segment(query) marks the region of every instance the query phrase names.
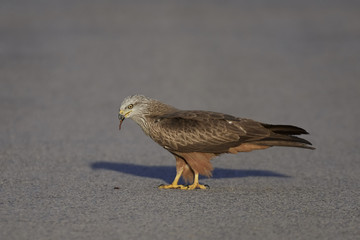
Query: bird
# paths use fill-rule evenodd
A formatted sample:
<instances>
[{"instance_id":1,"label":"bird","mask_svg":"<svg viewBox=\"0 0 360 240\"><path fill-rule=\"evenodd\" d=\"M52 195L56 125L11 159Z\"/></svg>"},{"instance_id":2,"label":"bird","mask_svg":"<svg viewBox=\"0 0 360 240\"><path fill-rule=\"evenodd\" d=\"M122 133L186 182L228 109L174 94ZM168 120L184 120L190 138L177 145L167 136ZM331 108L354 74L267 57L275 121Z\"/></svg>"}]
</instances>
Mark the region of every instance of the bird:
<instances>
[{"instance_id":1,"label":"bird","mask_svg":"<svg viewBox=\"0 0 360 240\"><path fill-rule=\"evenodd\" d=\"M150 138L172 154L176 160L176 176L171 184L161 185L157 188L164 189L179 189L183 190L206 189L209 187L199 183L199 175L210 177L212 176L213 167L210 160L219 155L227 153L235 154L239 152L249 152L255 150L262 150L274 146L295 147L309 149L315 149L310 142L294 135L308 134L308 132L302 128L290 125L277 125L264 123L246 118L235 117L227 114L217 112L198 110L181 110L152 98L137 94L126 97L122 102L118 112L119 126L120 131L124 120L129 118L136 122L141 128ZM178 184L181 176L186 183L193 183L188 185Z\"/></svg>"}]
</instances>

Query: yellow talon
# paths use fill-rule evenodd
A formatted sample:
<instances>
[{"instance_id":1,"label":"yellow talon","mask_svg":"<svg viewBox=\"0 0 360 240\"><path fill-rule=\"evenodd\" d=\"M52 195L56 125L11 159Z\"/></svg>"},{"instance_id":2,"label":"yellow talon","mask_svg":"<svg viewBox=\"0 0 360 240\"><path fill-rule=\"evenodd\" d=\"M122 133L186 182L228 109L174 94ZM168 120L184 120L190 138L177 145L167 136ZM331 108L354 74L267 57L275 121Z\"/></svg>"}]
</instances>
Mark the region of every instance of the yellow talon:
<instances>
[{"instance_id":1,"label":"yellow talon","mask_svg":"<svg viewBox=\"0 0 360 240\"><path fill-rule=\"evenodd\" d=\"M198 177L199 177L199 173L197 172L194 173L194 180L193 184L186 186L182 185L178 185L178 182L181 175L183 171L183 169L182 168L178 170L176 176L174 180L171 184L167 185L161 185L157 188L162 189L173 189L188 190L201 189L205 189L209 188L209 187L205 185L199 184Z\"/></svg>"},{"instance_id":2,"label":"yellow talon","mask_svg":"<svg viewBox=\"0 0 360 240\"><path fill-rule=\"evenodd\" d=\"M176 189L187 190L188 188L188 186L181 185L175 184L172 184L168 185L161 185L157 188L162 189Z\"/></svg>"},{"instance_id":3,"label":"yellow talon","mask_svg":"<svg viewBox=\"0 0 360 240\"><path fill-rule=\"evenodd\" d=\"M189 190L193 190L198 188L201 189L206 189L208 188L204 185L198 183L196 184L189 185L187 189Z\"/></svg>"}]
</instances>

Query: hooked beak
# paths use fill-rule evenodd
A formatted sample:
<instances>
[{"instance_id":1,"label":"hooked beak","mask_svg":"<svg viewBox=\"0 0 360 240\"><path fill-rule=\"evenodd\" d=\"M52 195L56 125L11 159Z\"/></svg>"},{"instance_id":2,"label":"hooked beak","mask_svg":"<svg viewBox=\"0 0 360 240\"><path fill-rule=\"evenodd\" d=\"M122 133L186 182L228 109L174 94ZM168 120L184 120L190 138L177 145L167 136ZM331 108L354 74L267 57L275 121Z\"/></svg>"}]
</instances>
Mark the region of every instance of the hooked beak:
<instances>
[{"instance_id":1,"label":"hooked beak","mask_svg":"<svg viewBox=\"0 0 360 240\"><path fill-rule=\"evenodd\" d=\"M125 117L126 116L119 113L118 116L119 122L120 120L119 126L119 130L121 130L121 126L123 121L124 121Z\"/></svg>"}]
</instances>

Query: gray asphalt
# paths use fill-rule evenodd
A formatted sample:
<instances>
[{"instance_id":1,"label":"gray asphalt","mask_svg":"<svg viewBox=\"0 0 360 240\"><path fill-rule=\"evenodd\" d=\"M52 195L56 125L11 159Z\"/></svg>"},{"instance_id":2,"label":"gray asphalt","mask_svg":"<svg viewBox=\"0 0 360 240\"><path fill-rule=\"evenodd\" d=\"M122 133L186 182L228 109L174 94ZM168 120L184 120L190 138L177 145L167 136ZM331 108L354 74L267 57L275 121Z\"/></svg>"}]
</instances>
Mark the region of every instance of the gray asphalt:
<instances>
[{"instance_id":1,"label":"gray asphalt","mask_svg":"<svg viewBox=\"0 0 360 240\"><path fill-rule=\"evenodd\" d=\"M2 1L0 11L0 239L298 239L360 239L360 127L360 5L358 1L145 1ZM264 151L220 156L213 160L214 178L202 178L201 183L209 185L209 190L186 191L157 189L158 185L171 182L175 174L175 162L172 156L145 136L134 122L126 119L119 133L117 115L122 98L137 93L144 94L180 108L218 111L269 123L298 125L312 133L306 137L317 149L272 148Z\"/></svg>"}]
</instances>

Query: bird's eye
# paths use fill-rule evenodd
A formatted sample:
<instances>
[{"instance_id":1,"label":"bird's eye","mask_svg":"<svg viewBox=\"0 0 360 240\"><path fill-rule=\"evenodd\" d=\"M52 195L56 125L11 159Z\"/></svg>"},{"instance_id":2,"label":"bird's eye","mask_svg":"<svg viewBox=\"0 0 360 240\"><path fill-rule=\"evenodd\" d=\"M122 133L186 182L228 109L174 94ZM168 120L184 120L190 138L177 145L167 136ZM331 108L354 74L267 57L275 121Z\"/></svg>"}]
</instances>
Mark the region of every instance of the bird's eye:
<instances>
[{"instance_id":1,"label":"bird's eye","mask_svg":"<svg viewBox=\"0 0 360 240\"><path fill-rule=\"evenodd\" d=\"M133 104L129 104L131 105L128 105L128 109L132 109L133 108Z\"/></svg>"}]
</instances>

